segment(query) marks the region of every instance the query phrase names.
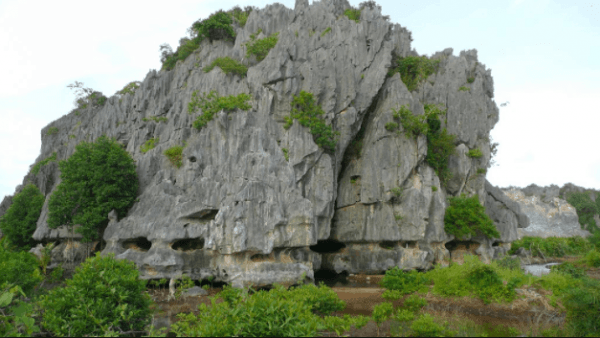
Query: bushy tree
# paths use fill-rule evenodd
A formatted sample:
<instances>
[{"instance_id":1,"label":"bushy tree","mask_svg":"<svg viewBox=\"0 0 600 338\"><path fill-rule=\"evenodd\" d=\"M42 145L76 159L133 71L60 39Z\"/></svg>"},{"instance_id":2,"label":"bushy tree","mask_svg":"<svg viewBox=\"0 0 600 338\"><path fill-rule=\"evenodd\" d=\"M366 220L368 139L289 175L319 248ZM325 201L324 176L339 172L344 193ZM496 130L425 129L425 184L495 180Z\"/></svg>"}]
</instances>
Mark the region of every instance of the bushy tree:
<instances>
[{"instance_id":1,"label":"bushy tree","mask_svg":"<svg viewBox=\"0 0 600 338\"><path fill-rule=\"evenodd\" d=\"M9 241L20 250L28 251L34 244L32 236L36 228L36 224L41 212L45 200L44 196L34 184L28 184L22 191L13 197L13 202L5 214L0 219L0 228Z\"/></svg>"},{"instance_id":2,"label":"bushy tree","mask_svg":"<svg viewBox=\"0 0 600 338\"><path fill-rule=\"evenodd\" d=\"M142 330L149 323L152 313L150 307L152 301L145 291L146 282L139 279L139 273L134 263L127 260L117 260L111 255L102 258L98 252L95 257L90 258L77 269L72 279L66 281L67 286L54 289L41 301L44 312L44 327L58 336L106 336L122 332Z\"/></svg>"},{"instance_id":3,"label":"bushy tree","mask_svg":"<svg viewBox=\"0 0 600 338\"><path fill-rule=\"evenodd\" d=\"M115 208L118 217L124 217L135 201L139 184L134 161L121 145L112 139L102 136L93 143L82 142L70 158L59 163L62 181L50 198L48 226L53 229L63 225L82 225L78 230L83 236L83 242L91 241L99 238L99 232L108 222L108 213Z\"/></svg>"},{"instance_id":4,"label":"bushy tree","mask_svg":"<svg viewBox=\"0 0 600 338\"><path fill-rule=\"evenodd\" d=\"M446 211L444 219L445 227L445 231L449 234L455 235L458 239L462 239L470 235L475 236L480 235L484 235L489 238L500 238L500 234L490 218L485 212L485 208L479 203L478 196L465 197L464 194L460 197L451 197L449 200L450 204Z\"/></svg>"},{"instance_id":5,"label":"bushy tree","mask_svg":"<svg viewBox=\"0 0 600 338\"><path fill-rule=\"evenodd\" d=\"M2 239L0 242L0 292L7 286L19 286L27 296L29 295L36 285L43 279L38 267L38 263L35 256L28 252L19 252L11 251L6 239Z\"/></svg>"}]
</instances>

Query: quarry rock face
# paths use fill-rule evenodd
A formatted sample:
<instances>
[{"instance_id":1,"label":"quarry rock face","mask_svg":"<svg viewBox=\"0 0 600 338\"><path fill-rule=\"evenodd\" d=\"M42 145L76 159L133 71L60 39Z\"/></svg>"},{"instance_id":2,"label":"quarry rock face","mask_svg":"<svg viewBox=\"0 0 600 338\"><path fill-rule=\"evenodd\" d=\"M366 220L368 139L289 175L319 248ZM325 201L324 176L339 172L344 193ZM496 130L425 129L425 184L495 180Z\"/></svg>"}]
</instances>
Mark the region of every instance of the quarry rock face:
<instances>
[{"instance_id":1,"label":"quarry rock face","mask_svg":"<svg viewBox=\"0 0 600 338\"><path fill-rule=\"evenodd\" d=\"M519 204L523 213L529 218L531 223L527 228L518 228L518 237L531 236L546 238L547 237L570 237L579 236L586 237L591 234L587 231L581 229L576 209L565 200L559 197L561 189L556 185L552 185L548 187L539 187L535 185L531 185L525 188L519 188L511 187L502 190L509 199ZM568 189L574 185L568 184L564 186ZM572 191L583 192L583 187L581 191L573 189Z\"/></svg>"},{"instance_id":2,"label":"quarry rock face","mask_svg":"<svg viewBox=\"0 0 600 338\"><path fill-rule=\"evenodd\" d=\"M342 15L350 6L346 0L326 0L309 5L307 1L297 0L294 10L278 4L252 11L244 28L237 27L235 42L203 41L200 48L170 71L150 71L134 95L111 96L103 107L66 115L42 129L42 149L38 162L56 153L59 160L67 159L80 141L92 141L105 134L122 143L135 160L140 184L139 200L121 220L112 212L102 242L85 245L86 250L97 250L136 262L143 279L172 278L185 274L196 280L210 277L236 286L282 284L293 284L303 278L314 279L314 273L321 269L350 273L379 273L396 265L404 269L428 269L435 263L445 263L464 252L473 252L488 260L503 254L518 235L517 228L526 228L529 222L519 206L486 181L481 169L486 168L491 158L489 134L500 116L493 98L493 81L490 70L478 62L476 50L464 51L455 57L451 48L431 56L440 60L439 69L410 93L399 74L387 76L393 57L415 56L410 31L383 18L379 8L362 8L359 24ZM392 110L407 104L414 115L424 115L424 104L441 104L448 109L441 126L456 136L457 152L450 160L451 179L445 186L426 161L427 141L424 135L412 139L400 126L396 132L387 131L385 124L392 121ZM501 233L501 239L474 238L462 243L444 231L444 217L448 196L477 195ZM290 101L303 90L312 93L323 110L325 122L340 134L334 152L318 147L308 129L295 121L288 131L283 126L291 110ZM61 241L53 252L53 263L65 258L69 240L80 238L67 228L48 229L48 198L60 182L58 165L54 161L43 167L37 175L29 174L24 181L32 180L47 197L33 237L38 241ZM220 112L200 132L191 126L197 114L187 114L192 92L207 93L214 89L222 96L250 93L252 107L249 111ZM245 43L261 28L260 39L279 31L279 41L264 60L246 59ZM249 65L247 76L227 75L217 66L206 74L203 69L217 58L227 56ZM174 167L164 155L165 149L184 144L182 167ZM152 138L160 139L156 147L143 154L139 147ZM473 159L466 154L476 148L484 155ZM142 121L152 117L167 117L167 122ZM4 198L0 210L7 210L11 200ZM50 136L45 132L53 126L60 132ZM86 256L77 244L79 259Z\"/></svg>"}]
</instances>

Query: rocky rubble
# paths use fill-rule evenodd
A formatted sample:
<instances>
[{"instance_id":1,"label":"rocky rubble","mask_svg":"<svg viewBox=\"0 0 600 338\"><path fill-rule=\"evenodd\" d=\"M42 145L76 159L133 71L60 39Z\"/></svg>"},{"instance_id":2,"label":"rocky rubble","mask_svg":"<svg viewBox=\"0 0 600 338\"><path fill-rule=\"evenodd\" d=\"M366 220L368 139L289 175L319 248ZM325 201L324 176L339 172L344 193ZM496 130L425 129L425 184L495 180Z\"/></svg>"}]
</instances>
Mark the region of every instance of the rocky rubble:
<instances>
[{"instance_id":1,"label":"rocky rubble","mask_svg":"<svg viewBox=\"0 0 600 338\"><path fill-rule=\"evenodd\" d=\"M314 279L314 272L323 269L349 273L377 273L392 267L427 269L435 263L448 263L452 253L475 252L487 260L503 254L517 237L517 228L528 227L527 216L520 211L520 206L488 183L478 169L486 168L491 158L489 134L500 116L493 98L492 72L477 60L477 50L463 51L456 57L450 48L431 56L440 60L439 70L410 93L398 74L387 76L393 58L419 55L410 46L411 34L406 28L390 23L376 6L362 8L359 24L342 15L350 6L346 0L325 0L309 5L307 0L297 0L294 10L277 3L251 13L244 28L237 27L235 42L203 41L199 49L170 71L150 71L134 95L112 96L101 109L89 108L80 115L71 112L42 129L42 148L38 162L56 152L59 160L67 159L80 141L91 141L103 135L118 139L135 159L140 183L139 200L122 220L111 212L102 242L90 246L135 262L143 278L171 278L185 273L195 280L215 276L215 280L238 286L247 285L292 284L302 278ZM453 177L444 187L433 169L424 160L428 150L425 135L413 140L402 131L390 133L384 125L392 120L391 110L407 103L414 115L423 115L425 103L443 104L448 110L442 126L457 137L458 150L449 163ZM474 238L462 243L445 233L443 220L448 196L478 195L502 235L500 239ZM290 101L303 90L312 93L326 114L324 120L340 134L335 151L329 152L317 146L309 130L295 121L288 131L283 126L290 113ZM193 92L205 93L215 89L221 96L250 93L252 106L249 111L221 112L200 131L191 127L194 116L186 112ZM53 253L53 263L59 262L70 238L77 239L69 230L47 228L48 201L47 197L34 237L37 241L61 241ZM261 28L260 38L279 32L279 42L261 62L246 60L244 44ZM48 197L61 181L57 163L53 162L23 180L34 182ZM207 73L203 71L215 58L227 56L249 64L248 76L227 75L218 67ZM182 168L173 167L162 153L169 147L185 144ZM149 138L159 138L158 146L144 154L139 149ZM361 142L360 155L347 153L351 142ZM152 117L168 117L166 124L141 120ZM470 158L467 151L481 149L482 157ZM60 130L55 136L45 133L51 126ZM0 210L8 208L10 197L1 203ZM468 84L470 91L458 90Z\"/></svg>"}]
</instances>

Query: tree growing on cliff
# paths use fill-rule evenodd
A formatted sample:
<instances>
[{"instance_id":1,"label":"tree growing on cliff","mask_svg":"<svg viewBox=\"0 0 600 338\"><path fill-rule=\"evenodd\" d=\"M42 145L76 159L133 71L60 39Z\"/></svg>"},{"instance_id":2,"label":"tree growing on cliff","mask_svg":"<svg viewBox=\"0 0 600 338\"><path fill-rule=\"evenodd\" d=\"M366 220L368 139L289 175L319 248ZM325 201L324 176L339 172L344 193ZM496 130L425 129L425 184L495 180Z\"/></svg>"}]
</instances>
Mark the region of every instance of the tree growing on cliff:
<instances>
[{"instance_id":1,"label":"tree growing on cliff","mask_svg":"<svg viewBox=\"0 0 600 338\"><path fill-rule=\"evenodd\" d=\"M13 197L13 202L5 214L0 219L0 228L4 234L12 244L16 246L19 250L28 251L34 243L32 236L36 228L36 224L41 212L45 200L44 196L34 184L28 184L22 191Z\"/></svg>"},{"instance_id":2,"label":"tree growing on cliff","mask_svg":"<svg viewBox=\"0 0 600 338\"><path fill-rule=\"evenodd\" d=\"M77 231L83 235L82 243L98 239L101 231L108 223L108 213L114 209L119 217L124 217L135 201L139 184L134 161L121 145L112 139L102 136L93 143L82 142L70 158L59 163L62 180L50 198L48 226L53 229L63 225L73 226L77 224L81 226Z\"/></svg>"},{"instance_id":3,"label":"tree growing on cliff","mask_svg":"<svg viewBox=\"0 0 600 338\"><path fill-rule=\"evenodd\" d=\"M85 87L83 83L78 81L77 81L66 86L75 92L76 97L74 103L76 107L76 112L80 109L85 109L89 107L99 107L103 106L107 99L102 93L91 88Z\"/></svg>"}]
</instances>

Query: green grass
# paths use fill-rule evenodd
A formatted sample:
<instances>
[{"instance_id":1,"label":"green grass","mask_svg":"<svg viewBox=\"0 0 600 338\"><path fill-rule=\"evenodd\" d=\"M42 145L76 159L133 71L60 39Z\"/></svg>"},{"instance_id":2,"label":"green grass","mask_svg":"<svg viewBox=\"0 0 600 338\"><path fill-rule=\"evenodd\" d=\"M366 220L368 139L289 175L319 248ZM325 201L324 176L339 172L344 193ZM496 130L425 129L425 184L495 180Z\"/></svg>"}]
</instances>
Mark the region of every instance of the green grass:
<instances>
[{"instance_id":1,"label":"green grass","mask_svg":"<svg viewBox=\"0 0 600 338\"><path fill-rule=\"evenodd\" d=\"M469 77L467 80L468 83L470 84L474 82L475 80L475 78L473 77Z\"/></svg>"},{"instance_id":2,"label":"green grass","mask_svg":"<svg viewBox=\"0 0 600 338\"><path fill-rule=\"evenodd\" d=\"M204 72L208 73L215 67L221 68L224 73L228 75L231 74L235 74L245 78L248 68L244 65L237 61L229 57L221 57L214 60L209 66L204 69Z\"/></svg>"},{"instance_id":3,"label":"green grass","mask_svg":"<svg viewBox=\"0 0 600 338\"><path fill-rule=\"evenodd\" d=\"M482 168L478 168L476 172L478 175L485 174L486 174L487 170L488 169Z\"/></svg>"},{"instance_id":4,"label":"green grass","mask_svg":"<svg viewBox=\"0 0 600 338\"><path fill-rule=\"evenodd\" d=\"M148 140L141 146L140 147L140 151L145 154L147 152L150 150L155 148L159 141L159 138L152 138Z\"/></svg>"},{"instance_id":5,"label":"green grass","mask_svg":"<svg viewBox=\"0 0 600 338\"><path fill-rule=\"evenodd\" d=\"M134 92L140 87L141 83L142 82L136 81L134 81L129 83L119 91L117 91L117 94L125 95L130 94L132 95L136 93Z\"/></svg>"},{"instance_id":6,"label":"green grass","mask_svg":"<svg viewBox=\"0 0 600 338\"><path fill-rule=\"evenodd\" d=\"M459 91L470 91L470 88L465 86L461 86L459 89Z\"/></svg>"},{"instance_id":7,"label":"green grass","mask_svg":"<svg viewBox=\"0 0 600 338\"><path fill-rule=\"evenodd\" d=\"M236 109L247 110L251 109L252 107L248 102L251 98L250 94L242 93L236 96L231 95L225 97L219 96L217 92L213 90L209 94L204 93L199 96L198 91L193 91L192 98L188 105L188 113L194 113L201 109L202 113L193 123L193 127L199 130L208 124L213 119L215 114L222 110L230 112Z\"/></svg>"},{"instance_id":8,"label":"green grass","mask_svg":"<svg viewBox=\"0 0 600 338\"><path fill-rule=\"evenodd\" d=\"M287 148L282 148L283 153L286 160L287 161L289 162L289 152Z\"/></svg>"},{"instance_id":9,"label":"green grass","mask_svg":"<svg viewBox=\"0 0 600 338\"><path fill-rule=\"evenodd\" d=\"M36 163L31 169L30 173L34 175L37 175L42 166L44 166L51 162L56 161L56 157L57 155L55 151L52 155L41 161Z\"/></svg>"},{"instance_id":10,"label":"green grass","mask_svg":"<svg viewBox=\"0 0 600 338\"><path fill-rule=\"evenodd\" d=\"M393 122L389 122L385 124L385 129L391 132L397 129L398 127L398 123Z\"/></svg>"},{"instance_id":11,"label":"green grass","mask_svg":"<svg viewBox=\"0 0 600 338\"><path fill-rule=\"evenodd\" d=\"M331 31L331 27L327 27L321 34L320 36L323 37L328 33Z\"/></svg>"},{"instance_id":12,"label":"green grass","mask_svg":"<svg viewBox=\"0 0 600 338\"><path fill-rule=\"evenodd\" d=\"M339 133L333 131L332 126L327 125L321 116L325 114L321 107L316 104L312 93L301 91L299 95L294 97L291 103L292 109L290 116L285 118L286 120L285 129L289 129L292 125L295 118L304 127L308 127L317 145L329 151L334 151L337 143L337 136Z\"/></svg>"}]
</instances>

